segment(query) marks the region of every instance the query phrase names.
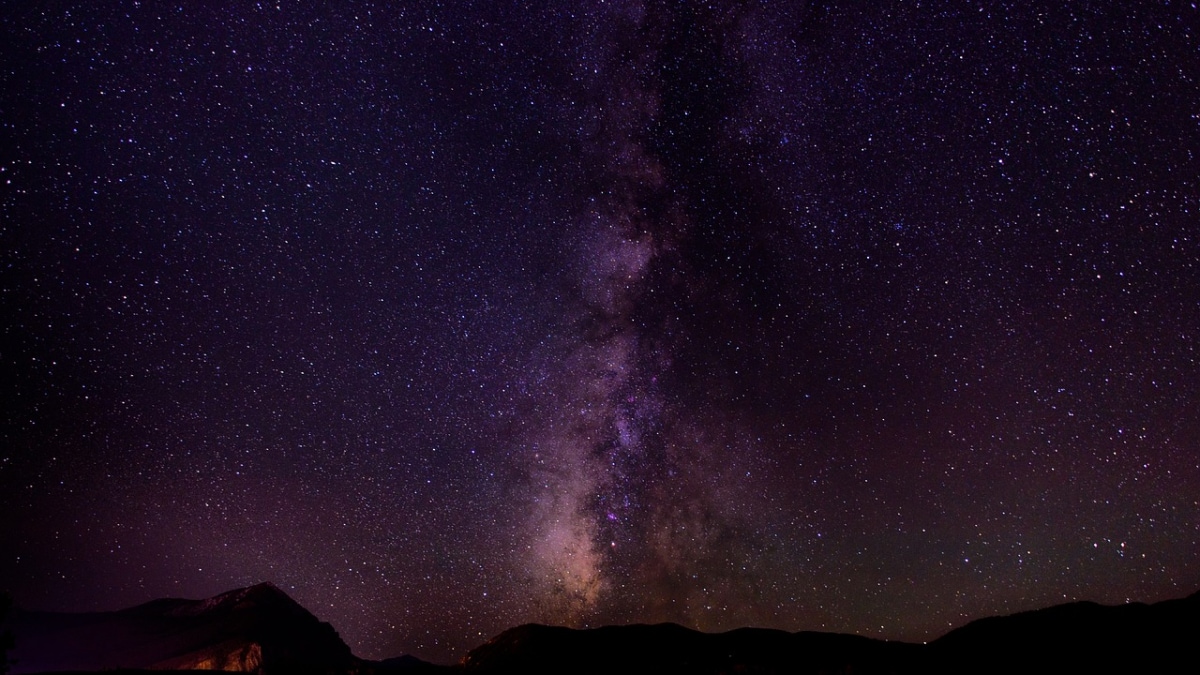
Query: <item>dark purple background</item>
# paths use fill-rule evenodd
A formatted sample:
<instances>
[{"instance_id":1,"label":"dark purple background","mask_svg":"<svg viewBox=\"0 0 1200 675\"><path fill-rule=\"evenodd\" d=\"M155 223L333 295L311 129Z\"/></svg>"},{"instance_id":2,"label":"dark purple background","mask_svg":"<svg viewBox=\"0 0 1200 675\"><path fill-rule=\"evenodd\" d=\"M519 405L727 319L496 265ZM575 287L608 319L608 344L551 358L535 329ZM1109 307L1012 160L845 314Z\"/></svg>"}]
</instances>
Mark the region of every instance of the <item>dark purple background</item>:
<instances>
[{"instance_id":1,"label":"dark purple background","mask_svg":"<svg viewBox=\"0 0 1200 675\"><path fill-rule=\"evenodd\" d=\"M361 657L413 654L446 662L512 624L675 621L709 631L751 625L925 640L976 617L1085 598L1109 603L1183 596L1200 588L1200 14L1191 2L832 3L420 2L304 7L287 4L36 3L3 12L0 34L0 584L30 609L114 609L161 596L199 597L269 579L337 628Z\"/></svg>"}]
</instances>

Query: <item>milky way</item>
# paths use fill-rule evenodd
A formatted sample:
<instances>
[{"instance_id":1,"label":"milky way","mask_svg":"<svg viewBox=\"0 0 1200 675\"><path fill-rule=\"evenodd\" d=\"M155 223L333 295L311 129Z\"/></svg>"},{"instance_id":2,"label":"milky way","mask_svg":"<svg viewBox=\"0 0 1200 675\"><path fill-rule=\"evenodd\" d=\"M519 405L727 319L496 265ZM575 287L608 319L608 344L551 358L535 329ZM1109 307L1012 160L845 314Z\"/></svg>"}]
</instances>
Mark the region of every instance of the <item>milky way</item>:
<instances>
[{"instance_id":1,"label":"milky way","mask_svg":"<svg viewBox=\"0 0 1200 675\"><path fill-rule=\"evenodd\" d=\"M200 597L270 579L336 628L360 656L412 654L447 663L505 628L532 620L571 625L674 621L709 631L752 625L927 641L970 619L1076 599L1157 601L1200 588L1200 376L1200 157L1200 12L1190 3L788 3L720 3L342 3L331 9L243 3L217 9L124 4L100 10L66 2L0 18L0 308L1 312L0 585L32 609L109 610L164 596Z\"/></svg>"},{"instance_id":2,"label":"milky way","mask_svg":"<svg viewBox=\"0 0 1200 675\"><path fill-rule=\"evenodd\" d=\"M733 536L720 487L728 479L714 461L712 443L675 401L666 400L659 380L672 366L678 327L664 303L680 301L690 286L674 279L688 267L678 248L690 225L684 198L655 146L663 139L658 125L667 101L658 78L664 60L684 56L664 37L683 32L670 13L638 6L620 6L590 19L612 33L591 48L582 78L589 80L585 115L598 121L579 141L586 162L594 168L586 210L571 224L576 233L568 238L574 277L567 280L561 340L549 345L548 392L539 403L528 451L531 514L528 570L533 570L535 596L546 599L546 620L569 623L619 621L627 617L697 620L696 604L707 602L710 560L705 560L712 536ZM583 44L597 38L578 36Z\"/></svg>"}]
</instances>

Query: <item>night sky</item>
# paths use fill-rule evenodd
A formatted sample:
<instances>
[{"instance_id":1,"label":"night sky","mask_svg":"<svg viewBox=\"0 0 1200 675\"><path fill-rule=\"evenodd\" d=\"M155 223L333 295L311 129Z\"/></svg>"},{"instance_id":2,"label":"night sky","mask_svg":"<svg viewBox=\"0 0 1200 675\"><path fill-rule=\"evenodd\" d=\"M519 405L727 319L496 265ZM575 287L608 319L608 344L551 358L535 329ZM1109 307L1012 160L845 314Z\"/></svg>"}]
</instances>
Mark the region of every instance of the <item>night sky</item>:
<instances>
[{"instance_id":1,"label":"night sky","mask_svg":"<svg viewBox=\"0 0 1200 675\"><path fill-rule=\"evenodd\" d=\"M269 3L16 3L0 15L0 581L24 608L107 611L164 596L198 598L269 579L335 627L360 657L409 654L448 663L507 627L533 621L574 625L673 621L711 632L747 625L926 641L972 619L1084 598L1109 603L1177 598L1200 589L1200 16L1195 2L483 2Z\"/></svg>"}]
</instances>

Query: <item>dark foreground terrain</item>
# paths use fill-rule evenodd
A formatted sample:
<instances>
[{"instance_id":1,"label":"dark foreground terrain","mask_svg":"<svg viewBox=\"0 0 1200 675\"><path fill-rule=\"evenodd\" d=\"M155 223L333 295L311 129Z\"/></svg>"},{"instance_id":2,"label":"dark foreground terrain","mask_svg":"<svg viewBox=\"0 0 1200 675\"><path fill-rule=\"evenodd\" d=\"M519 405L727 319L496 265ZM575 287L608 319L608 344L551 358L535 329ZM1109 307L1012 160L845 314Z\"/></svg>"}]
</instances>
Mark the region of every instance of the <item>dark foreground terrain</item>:
<instances>
[{"instance_id":1,"label":"dark foreground terrain","mask_svg":"<svg viewBox=\"0 0 1200 675\"><path fill-rule=\"evenodd\" d=\"M1200 673L1195 651L1200 642L1200 594L1150 605L1105 606L1084 602L976 621L925 645L880 641L852 635L745 628L718 634L705 634L673 624L616 626L580 630L532 624L510 629L470 652L457 666L435 666L407 656L378 662L355 658L336 632L271 584L262 584L199 601L164 599L116 612L80 614L16 612L11 620L16 639L14 674L45 672L143 673L148 670L259 672L268 675L307 673L366 675L387 673L576 674L660 673L685 675L854 673L859 675L921 673Z\"/></svg>"}]
</instances>

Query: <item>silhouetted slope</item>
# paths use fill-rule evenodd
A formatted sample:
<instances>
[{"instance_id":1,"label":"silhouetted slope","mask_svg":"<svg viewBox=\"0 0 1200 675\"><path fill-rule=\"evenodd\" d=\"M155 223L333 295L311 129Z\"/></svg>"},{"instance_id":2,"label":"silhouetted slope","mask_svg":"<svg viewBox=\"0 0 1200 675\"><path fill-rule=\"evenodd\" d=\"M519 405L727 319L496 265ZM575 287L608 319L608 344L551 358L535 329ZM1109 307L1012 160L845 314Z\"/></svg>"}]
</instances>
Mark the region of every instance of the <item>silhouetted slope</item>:
<instances>
[{"instance_id":1,"label":"silhouetted slope","mask_svg":"<svg viewBox=\"0 0 1200 675\"><path fill-rule=\"evenodd\" d=\"M531 675L570 673L585 675L608 673L714 674L719 673L813 673L852 672L862 674L904 672L895 666L912 662L921 646L884 642L856 636L821 633L789 633L774 630L746 628L719 634L705 634L673 624L616 626L579 630L531 624L508 630L472 652L462 661L465 669L473 673L523 673Z\"/></svg>"},{"instance_id":2,"label":"silhouetted slope","mask_svg":"<svg viewBox=\"0 0 1200 675\"><path fill-rule=\"evenodd\" d=\"M1079 602L1006 616L981 619L949 633L930 644L937 671L948 673L995 673L1200 672L1200 664L1195 655L1200 645L1200 592L1187 598L1162 602L1151 605L1136 603L1117 606L1104 606L1089 602Z\"/></svg>"},{"instance_id":3,"label":"silhouetted slope","mask_svg":"<svg viewBox=\"0 0 1200 675\"><path fill-rule=\"evenodd\" d=\"M360 675L429 675L440 674L444 675L455 671L454 667L431 664L409 655L389 658L378 661L364 661Z\"/></svg>"},{"instance_id":4,"label":"silhouetted slope","mask_svg":"<svg viewBox=\"0 0 1200 675\"><path fill-rule=\"evenodd\" d=\"M857 674L1125 673L1132 672L1197 673L1194 653L1200 642L1200 594L1150 605L1134 604L1111 607L1083 602L972 622L927 645L880 641L851 635L744 628L720 634L705 634L673 624L613 626L584 630L530 624L507 630L469 653L458 668L433 666L408 656L374 663L354 658L330 625L319 620L273 585L262 584L200 601L164 599L116 612L81 614L14 612L13 625L17 638L15 673L128 669L179 669L256 671L271 675L290 673L330 673L356 675L466 671L467 675L631 674L692 675L742 674L749 675L844 673Z\"/></svg>"},{"instance_id":5,"label":"silhouetted slope","mask_svg":"<svg viewBox=\"0 0 1200 675\"><path fill-rule=\"evenodd\" d=\"M73 614L41 612L15 612L13 622L17 638L14 674L58 670L95 670L121 668L190 669L280 672L331 672L348 670L358 663L332 627L318 619L270 583L228 592L205 600L162 599L116 612Z\"/></svg>"},{"instance_id":6,"label":"silhouetted slope","mask_svg":"<svg viewBox=\"0 0 1200 675\"><path fill-rule=\"evenodd\" d=\"M508 630L473 651L463 660L463 667L473 675L577 673L587 675L634 673L713 675L720 673L795 674L838 673L934 673L943 675L977 673L1060 673L1199 672L1193 653L1200 644L1200 596L1148 605L1138 604L1110 607L1089 603L1077 603L973 622L928 645L878 641L856 636L821 633L795 633L758 629L742 629L720 634L704 634L672 624L626 626L579 630L531 624Z\"/></svg>"}]
</instances>

